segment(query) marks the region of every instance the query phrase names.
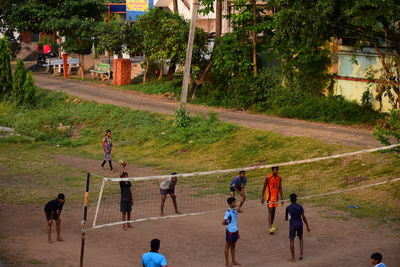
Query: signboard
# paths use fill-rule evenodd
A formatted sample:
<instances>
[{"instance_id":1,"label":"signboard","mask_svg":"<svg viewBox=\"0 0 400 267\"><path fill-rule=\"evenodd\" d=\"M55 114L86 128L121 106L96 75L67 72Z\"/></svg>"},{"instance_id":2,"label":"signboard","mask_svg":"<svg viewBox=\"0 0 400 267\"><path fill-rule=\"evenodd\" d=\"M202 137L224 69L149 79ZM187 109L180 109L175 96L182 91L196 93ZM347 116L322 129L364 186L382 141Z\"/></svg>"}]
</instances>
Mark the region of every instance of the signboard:
<instances>
[{"instance_id":1,"label":"signboard","mask_svg":"<svg viewBox=\"0 0 400 267\"><path fill-rule=\"evenodd\" d=\"M126 0L126 15L127 21L136 21L138 16L142 15L149 11L150 8L153 8L153 0Z\"/></svg>"}]
</instances>

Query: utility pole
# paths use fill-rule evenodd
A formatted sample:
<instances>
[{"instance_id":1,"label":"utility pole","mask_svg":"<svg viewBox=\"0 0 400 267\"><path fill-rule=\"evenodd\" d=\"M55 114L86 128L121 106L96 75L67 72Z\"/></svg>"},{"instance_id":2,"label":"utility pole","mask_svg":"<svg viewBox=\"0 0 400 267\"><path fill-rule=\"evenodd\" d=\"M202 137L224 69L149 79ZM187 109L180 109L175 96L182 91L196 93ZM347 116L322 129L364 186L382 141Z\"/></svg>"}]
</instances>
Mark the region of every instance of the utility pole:
<instances>
[{"instance_id":1,"label":"utility pole","mask_svg":"<svg viewBox=\"0 0 400 267\"><path fill-rule=\"evenodd\" d=\"M184 108L187 102L188 88L189 87L190 75L192 56L194 39L195 35L195 27L197 18L197 14L199 7L199 0L192 0L192 9L190 29L186 54L183 82L182 86L181 99L181 108Z\"/></svg>"}]
</instances>

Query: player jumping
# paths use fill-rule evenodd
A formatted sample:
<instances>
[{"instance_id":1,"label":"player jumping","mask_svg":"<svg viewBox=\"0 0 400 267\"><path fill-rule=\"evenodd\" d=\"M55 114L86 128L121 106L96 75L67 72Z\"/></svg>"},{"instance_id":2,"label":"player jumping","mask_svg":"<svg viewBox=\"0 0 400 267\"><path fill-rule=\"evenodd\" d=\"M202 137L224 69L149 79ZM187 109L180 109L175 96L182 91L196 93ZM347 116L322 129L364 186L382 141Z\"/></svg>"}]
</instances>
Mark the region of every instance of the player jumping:
<instances>
[{"instance_id":1,"label":"player jumping","mask_svg":"<svg viewBox=\"0 0 400 267\"><path fill-rule=\"evenodd\" d=\"M281 182L282 178L278 174L279 167L272 167L272 174L268 175L265 180L262 191L261 200L262 205L266 199L267 203L276 202L279 200L279 194L282 201L283 197ZM273 224L274 222L276 208L278 207L278 203L274 203L272 204L268 204L268 220L269 226L268 230L270 234L273 234L277 229L275 225ZM283 200L282 204L283 206Z\"/></svg>"},{"instance_id":2,"label":"player jumping","mask_svg":"<svg viewBox=\"0 0 400 267\"><path fill-rule=\"evenodd\" d=\"M236 177L231 181L230 186L230 195L233 199L235 196L235 192L236 192L240 195L241 199L238 209L238 212L241 212L241 207L242 207L244 203L246 198L245 191L245 187L247 183L247 178L245 175L245 171L243 170L239 172L239 176Z\"/></svg>"}]
</instances>

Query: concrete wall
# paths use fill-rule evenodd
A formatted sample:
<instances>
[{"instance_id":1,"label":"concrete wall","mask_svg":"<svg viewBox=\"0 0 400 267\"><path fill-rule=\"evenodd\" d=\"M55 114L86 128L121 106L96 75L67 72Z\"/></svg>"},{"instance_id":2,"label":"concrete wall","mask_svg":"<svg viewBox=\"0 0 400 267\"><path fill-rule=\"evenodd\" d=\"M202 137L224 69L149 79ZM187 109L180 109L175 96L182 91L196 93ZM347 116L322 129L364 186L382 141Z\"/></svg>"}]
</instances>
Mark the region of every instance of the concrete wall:
<instances>
[{"instance_id":1,"label":"concrete wall","mask_svg":"<svg viewBox=\"0 0 400 267\"><path fill-rule=\"evenodd\" d=\"M352 47L343 46L339 46L336 53L334 53L333 58L337 62L337 66L332 66L331 69L336 76L335 79L334 94L343 96L347 99L356 101L360 104L363 93L368 90L372 93L373 97L372 101L375 109L378 109L380 106L379 102L375 100L375 91L376 85L375 83L371 83L367 80L369 76L368 71L371 70L379 70L382 66L379 57L372 48L368 48L361 51L356 51L352 50ZM387 98L385 96L382 103L383 104L382 111L387 111L392 108Z\"/></svg>"}]
</instances>

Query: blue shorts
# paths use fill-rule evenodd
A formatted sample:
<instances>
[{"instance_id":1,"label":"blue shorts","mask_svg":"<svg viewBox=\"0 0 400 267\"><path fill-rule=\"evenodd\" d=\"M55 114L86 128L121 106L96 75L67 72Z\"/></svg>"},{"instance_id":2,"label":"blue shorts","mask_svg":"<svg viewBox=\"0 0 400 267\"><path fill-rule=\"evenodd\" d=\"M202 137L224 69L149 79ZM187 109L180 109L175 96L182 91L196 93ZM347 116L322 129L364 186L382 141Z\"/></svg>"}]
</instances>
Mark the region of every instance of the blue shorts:
<instances>
[{"instance_id":1,"label":"blue shorts","mask_svg":"<svg viewBox=\"0 0 400 267\"><path fill-rule=\"evenodd\" d=\"M228 231L227 229L226 232L226 242L233 243L237 242L239 233L238 231L233 233Z\"/></svg>"},{"instance_id":2,"label":"blue shorts","mask_svg":"<svg viewBox=\"0 0 400 267\"><path fill-rule=\"evenodd\" d=\"M299 227L291 228L289 230L289 239L293 239L296 237L296 233L298 237L302 237L303 233L303 226Z\"/></svg>"},{"instance_id":3,"label":"blue shorts","mask_svg":"<svg viewBox=\"0 0 400 267\"><path fill-rule=\"evenodd\" d=\"M167 189L165 190L160 188L160 193L161 195L174 194L174 189Z\"/></svg>"}]
</instances>

